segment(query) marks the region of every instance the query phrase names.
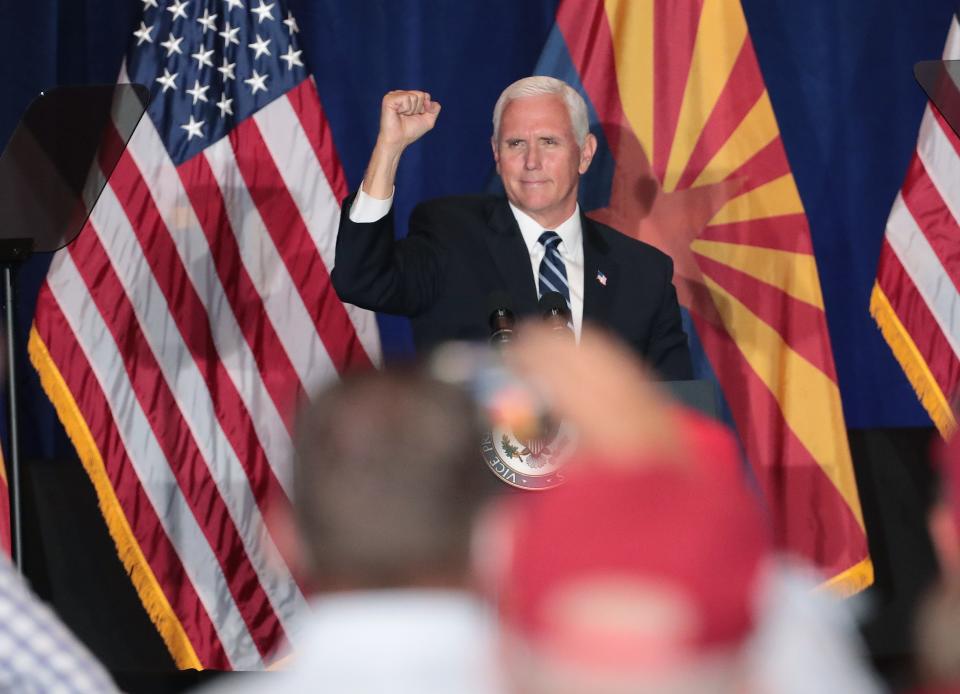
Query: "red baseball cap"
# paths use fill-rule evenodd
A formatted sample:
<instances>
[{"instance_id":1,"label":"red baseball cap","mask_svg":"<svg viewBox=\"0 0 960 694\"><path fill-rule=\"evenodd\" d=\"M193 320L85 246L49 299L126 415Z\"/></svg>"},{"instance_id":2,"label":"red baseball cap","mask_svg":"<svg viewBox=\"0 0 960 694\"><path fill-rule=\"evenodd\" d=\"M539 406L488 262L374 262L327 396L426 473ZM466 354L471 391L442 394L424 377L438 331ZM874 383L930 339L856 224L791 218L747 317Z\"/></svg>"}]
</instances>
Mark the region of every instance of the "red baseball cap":
<instances>
[{"instance_id":1,"label":"red baseball cap","mask_svg":"<svg viewBox=\"0 0 960 694\"><path fill-rule=\"evenodd\" d=\"M716 424L692 415L684 420L686 464L639 457L633 466L621 459L612 464L586 455L574 465L567 483L551 491L515 496L506 502L508 556L499 599L505 629L553 658L603 667L668 667L710 649L738 645L753 624L753 592L771 547L766 522L754 493L745 486L736 445L729 433Z\"/></svg>"}]
</instances>

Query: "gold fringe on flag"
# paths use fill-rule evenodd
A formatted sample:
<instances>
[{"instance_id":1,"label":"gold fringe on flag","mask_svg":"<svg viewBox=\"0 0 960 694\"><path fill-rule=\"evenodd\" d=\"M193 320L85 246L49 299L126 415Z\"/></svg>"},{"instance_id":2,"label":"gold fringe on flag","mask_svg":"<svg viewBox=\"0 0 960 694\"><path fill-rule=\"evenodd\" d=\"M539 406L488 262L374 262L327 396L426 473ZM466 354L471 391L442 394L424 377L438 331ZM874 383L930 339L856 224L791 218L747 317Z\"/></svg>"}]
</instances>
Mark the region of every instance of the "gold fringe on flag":
<instances>
[{"instance_id":1,"label":"gold fringe on flag","mask_svg":"<svg viewBox=\"0 0 960 694\"><path fill-rule=\"evenodd\" d=\"M953 411L947 399L909 333L904 327L880 286L875 282L871 293L870 312L915 391L921 403L944 439L949 438L956 429L957 425Z\"/></svg>"},{"instance_id":2,"label":"gold fringe on flag","mask_svg":"<svg viewBox=\"0 0 960 694\"><path fill-rule=\"evenodd\" d=\"M73 396L36 328L32 325L29 337L28 352L32 363L39 375L42 387L52 403L96 491L100 508L124 566L146 610L179 668L200 670L204 669L183 627L162 590L135 537L108 477L101 454Z\"/></svg>"},{"instance_id":3,"label":"gold fringe on flag","mask_svg":"<svg viewBox=\"0 0 960 694\"><path fill-rule=\"evenodd\" d=\"M819 587L824 590L830 591L842 598L853 596L872 585L874 581L874 569L871 559L867 557L848 569L824 582Z\"/></svg>"}]
</instances>

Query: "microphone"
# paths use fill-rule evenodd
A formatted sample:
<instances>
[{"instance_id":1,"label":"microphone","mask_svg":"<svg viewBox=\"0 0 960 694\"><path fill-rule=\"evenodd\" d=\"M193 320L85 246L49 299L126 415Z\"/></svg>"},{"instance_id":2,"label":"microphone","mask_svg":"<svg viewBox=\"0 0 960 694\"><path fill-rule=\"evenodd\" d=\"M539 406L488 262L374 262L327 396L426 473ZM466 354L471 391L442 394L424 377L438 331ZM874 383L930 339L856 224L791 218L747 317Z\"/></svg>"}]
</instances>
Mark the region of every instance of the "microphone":
<instances>
[{"instance_id":1,"label":"microphone","mask_svg":"<svg viewBox=\"0 0 960 694\"><path fill-rule=\"evenodd\" d=\"M539 301L539 306L542 317L548 326L555 332L557 336L565 338L575 336L571 327L572 319L570 310L563 296L557 292L545 292Z\"/></svg>"},{"instance_id":2,"label":"microphone","mask_svg":"<svg viewBox=\"0 0 960 694\"><path fill-rule=\"evenodd\" d=\"M515 322L515 317L511 307L512 303L509 295L502 291L496 291L487 296L487 306L488 324L491 332L489 340L494 347L500 347L511 341L513 337Z\"/></svg>"}]
</instances>

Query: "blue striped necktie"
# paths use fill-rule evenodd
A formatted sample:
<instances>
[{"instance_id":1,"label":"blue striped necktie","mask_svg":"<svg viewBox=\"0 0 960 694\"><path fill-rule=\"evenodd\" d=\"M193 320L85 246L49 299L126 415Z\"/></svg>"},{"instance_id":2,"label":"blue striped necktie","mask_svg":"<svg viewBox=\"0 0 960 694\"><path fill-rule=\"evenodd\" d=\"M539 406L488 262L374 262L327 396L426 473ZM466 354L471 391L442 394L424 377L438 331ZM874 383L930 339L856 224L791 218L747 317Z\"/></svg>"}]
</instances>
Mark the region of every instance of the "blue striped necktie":
<instances>
[{"instance_id":1,"label":"blue striped necktie","mask_svg":"<svg viewBox=\"0 0 960 694\"><path fill-rule=\"evenodd\" d=\"M545 253L539 267L538 286L538 296L542 298L543 294L553 291L559 293L565 299L568 309L570 309L570 294L565 265L558 249L561 239L555 231L544 231L537 241L545 247Z\"/></svg>"}]
</instances>

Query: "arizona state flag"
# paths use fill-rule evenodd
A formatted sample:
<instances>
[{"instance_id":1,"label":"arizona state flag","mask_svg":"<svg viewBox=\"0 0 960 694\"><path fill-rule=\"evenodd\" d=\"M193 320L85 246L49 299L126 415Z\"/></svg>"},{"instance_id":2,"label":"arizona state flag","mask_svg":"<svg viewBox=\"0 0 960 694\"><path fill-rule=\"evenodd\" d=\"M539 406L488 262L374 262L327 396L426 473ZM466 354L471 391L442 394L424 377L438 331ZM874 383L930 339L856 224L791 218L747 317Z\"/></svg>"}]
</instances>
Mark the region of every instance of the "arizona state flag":
<instances>
[{"instance_id":1,"label":"arizona state flag","mask_svg":"<svg viewBox=\"0 0 960 694\"><path fill-rule=\"evenodd\" d=\"M854 476L819 282L807 221L738 0L563 0L536 73L558 76L579 88L591 107L592 129L601 141L600 154L584 185L583 205L594 218L662 249L674 258L676 284L699 378L714 378L768 508L779 547L813 561L829 578L829 584L845 595L866 588L874 579Z\"/></svg>"}]
</instances>

